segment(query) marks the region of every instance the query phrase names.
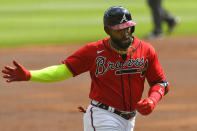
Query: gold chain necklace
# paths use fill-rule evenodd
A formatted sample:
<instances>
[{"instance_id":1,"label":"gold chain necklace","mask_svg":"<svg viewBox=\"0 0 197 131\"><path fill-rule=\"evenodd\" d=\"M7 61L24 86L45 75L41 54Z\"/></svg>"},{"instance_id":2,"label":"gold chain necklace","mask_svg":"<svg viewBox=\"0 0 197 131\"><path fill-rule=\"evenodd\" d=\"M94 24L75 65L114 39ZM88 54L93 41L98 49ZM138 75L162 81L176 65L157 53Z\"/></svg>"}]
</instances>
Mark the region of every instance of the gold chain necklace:
<instances>
[{"instance_id":1,"label":"gold chain necklace","mask_svg":"<svg viewBox=\"0 0 197 131\"><path fill-rule=\"evenodd\" d=\"M119 54L121 54L121 55L129 53L129 54L133 55L133 53L135 50L135 48L134 47L130 45L126 51L122 51L117 49L112 46L111 41L110 39L109 41L109 45L113 50ZM132 48L132 50L130 51L127 50L130 48Z\"/></svg>"}]
</instances>

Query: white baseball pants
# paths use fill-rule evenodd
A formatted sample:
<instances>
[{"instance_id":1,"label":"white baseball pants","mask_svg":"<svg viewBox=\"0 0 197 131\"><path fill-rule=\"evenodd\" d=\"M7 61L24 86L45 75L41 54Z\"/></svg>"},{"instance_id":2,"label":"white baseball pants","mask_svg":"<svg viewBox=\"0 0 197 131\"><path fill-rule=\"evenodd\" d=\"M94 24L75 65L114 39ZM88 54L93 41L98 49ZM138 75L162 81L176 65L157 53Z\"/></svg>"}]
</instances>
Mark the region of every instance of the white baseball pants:
<instances>
[{"instance_id":1,"label":"white baseball pants","mask_svg":"<svg viewBox=\"0 0 197 131\"><path fill-rule=\"evenodd\" d=\"M116 114L112 113L108 111L91 105L89 105L88 109L87 109L85 114L84 115L84 131L133 131L135 123L135 118L136 116L129 120L127 120Z\"/></svg>"}]
</instances>

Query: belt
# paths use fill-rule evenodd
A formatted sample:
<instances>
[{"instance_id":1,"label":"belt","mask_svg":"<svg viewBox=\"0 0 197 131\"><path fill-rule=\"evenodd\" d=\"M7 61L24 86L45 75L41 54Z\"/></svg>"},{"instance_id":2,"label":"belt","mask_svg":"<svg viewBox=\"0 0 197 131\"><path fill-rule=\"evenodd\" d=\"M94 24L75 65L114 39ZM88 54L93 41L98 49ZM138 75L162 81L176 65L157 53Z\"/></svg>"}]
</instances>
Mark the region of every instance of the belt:
<instances>
[{"instance_id":1,"label":"belt","mask_svg":"<svg viewBox=\"0 0 197 131\"><path fill-rule=\"evenodd\" d=\"M136 110L132 112L120 111L112 107L99 102L94 100L92 100L91 103L91 105L95 106L108 111L116 114L127 120L131 119L132 118L136 115Z\"/></svg>"}]
</instances>

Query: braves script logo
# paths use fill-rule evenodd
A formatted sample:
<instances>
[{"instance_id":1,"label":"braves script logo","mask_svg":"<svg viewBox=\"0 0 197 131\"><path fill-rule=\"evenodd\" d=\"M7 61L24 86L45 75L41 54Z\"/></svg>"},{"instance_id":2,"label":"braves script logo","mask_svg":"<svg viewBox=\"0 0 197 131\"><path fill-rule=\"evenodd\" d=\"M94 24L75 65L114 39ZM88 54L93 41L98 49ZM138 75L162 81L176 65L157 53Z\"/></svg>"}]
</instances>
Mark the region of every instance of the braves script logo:
<instances>
[{"instance_id":1,"label":"braves script logo","mask_svg":"<svg viewBox=\"0 0 197 131\"><path fill-rule=\"evenodd\" d=\"M115 75L132 74L140 73L140 76L143 77L147 69L148 64L148 60L144 61L144 57L135 59L130 59L126 61L123 63L120 61L116 61L118 62L114 63L110 61L109 60L106 64L106 57L100 56L99 55L96 59L97 67L95 75L98 76L98 75L102 75L106 72L110 70L116 70L115 73ZM136 68L131 68L134 64Z\"/></svg>"}]
</instances>

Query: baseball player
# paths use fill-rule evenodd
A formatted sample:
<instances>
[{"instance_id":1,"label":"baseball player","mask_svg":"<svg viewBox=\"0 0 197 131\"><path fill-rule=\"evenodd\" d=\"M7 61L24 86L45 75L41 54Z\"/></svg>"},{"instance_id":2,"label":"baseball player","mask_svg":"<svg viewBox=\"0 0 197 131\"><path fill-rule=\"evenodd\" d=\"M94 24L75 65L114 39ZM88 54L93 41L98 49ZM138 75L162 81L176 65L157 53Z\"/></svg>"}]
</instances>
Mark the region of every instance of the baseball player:
<instances>
[{"instance_id":1,"label":"baseball player","mask_svg":"<svg viewBox=\"0 0 197 131\"><path fill-rule=\"evenodd\" d=\"M125 8L119 6L115 6L108 8L103 17L105 32L110 36L95 42L89 43L61 62L63 64L47 67L40 70L28 70L26 69L16 61L12 61L15 67L6 66L2 71L4 73L3 77L7 79L6 82L19 81L52 82L64 80L73 77L77 76L84 72L89 72L91 79L91 87L89 95L91 102L84 114L84 131L133 131L135 123L136 113L138 112L143 115L147 115L152 112L159 101L169 90L169 85L164 74L164 72L158 60L158 58L154 48L149 44L133 36L136 24L132 19L130 12ZM150 86L147 99L141 99L144 88L145 77L146 78Z\"/></svg>"}]
</instances>

